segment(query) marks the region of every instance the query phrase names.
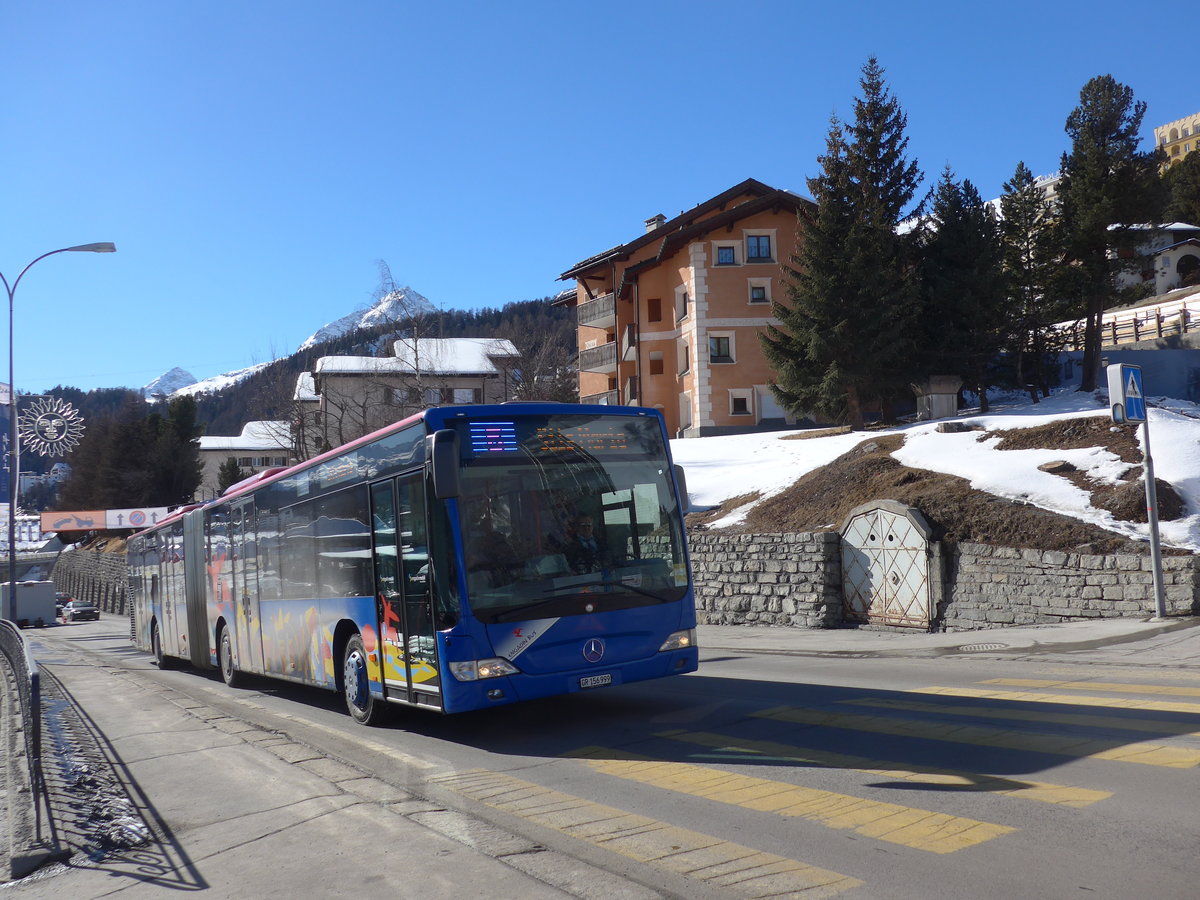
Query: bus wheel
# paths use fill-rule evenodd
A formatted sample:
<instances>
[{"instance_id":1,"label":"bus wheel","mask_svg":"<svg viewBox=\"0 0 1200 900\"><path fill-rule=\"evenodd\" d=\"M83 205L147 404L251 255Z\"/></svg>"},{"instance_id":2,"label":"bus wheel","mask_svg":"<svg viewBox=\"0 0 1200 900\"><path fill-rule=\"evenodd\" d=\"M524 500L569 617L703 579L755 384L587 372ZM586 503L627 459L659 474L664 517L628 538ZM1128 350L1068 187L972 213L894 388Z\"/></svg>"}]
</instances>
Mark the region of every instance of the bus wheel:
<instances>
[{"instance_id":1,"label":"bus wheel","mask_svg":"<svg viewBox=\"0 0 1200 900\"><path fill-rule=\"evenodd\" d=\"M218 641L220 670L223 680L228 687L235 688L240 687L244 682L244 676L236 668L233 657L232 648L232 641L227 627L222 627Z\"/></svg>"},{"instance_id":2,"label":"bus wheel","mask_svg":"<svg viewBox=\"0 0 1200 900\"><path fill-rule=\"evenodd\" d=\"M174 667L173 661L164 654L162 644L158 623L156 621L152 628L151 641L153 654L157 667L161 670L166 670Z\"/></svg>"},{"instance_id":3,"label":"bus wheel","mask_svg":"<svg viewBox=\"0 0 1200 900\"><path fill-rule=\"evenodd\" d=\"M368 725L377 725L383 720L385 712L385 702L372 695L369 686L366 654L361 637L357 633L348 640L343 660L343 691L348 711L357 723Z\"/></svg>"}]
</instances>

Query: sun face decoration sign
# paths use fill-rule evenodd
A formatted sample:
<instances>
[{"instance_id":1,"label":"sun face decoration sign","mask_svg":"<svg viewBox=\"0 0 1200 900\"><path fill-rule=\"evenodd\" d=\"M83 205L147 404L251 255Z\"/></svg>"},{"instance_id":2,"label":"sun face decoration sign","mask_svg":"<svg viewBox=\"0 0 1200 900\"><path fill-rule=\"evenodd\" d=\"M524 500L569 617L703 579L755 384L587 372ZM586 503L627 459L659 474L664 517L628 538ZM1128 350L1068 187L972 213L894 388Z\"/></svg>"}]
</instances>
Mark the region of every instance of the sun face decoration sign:
<instances>
[{"instance_id":1,"label":"sun face decoration sign","mask_svg":"<svg viewBox=\"0 0 1200 900\"><path fill-rule=\"evenodd\" d=\"M21 412L18 418L18 431L21 444L41 456L57 456L66 454L77 446L84 431L83 419L78 411L67 402L59 398L50 397L37 400L32 406Z\"/></svg>"}]
</instances>

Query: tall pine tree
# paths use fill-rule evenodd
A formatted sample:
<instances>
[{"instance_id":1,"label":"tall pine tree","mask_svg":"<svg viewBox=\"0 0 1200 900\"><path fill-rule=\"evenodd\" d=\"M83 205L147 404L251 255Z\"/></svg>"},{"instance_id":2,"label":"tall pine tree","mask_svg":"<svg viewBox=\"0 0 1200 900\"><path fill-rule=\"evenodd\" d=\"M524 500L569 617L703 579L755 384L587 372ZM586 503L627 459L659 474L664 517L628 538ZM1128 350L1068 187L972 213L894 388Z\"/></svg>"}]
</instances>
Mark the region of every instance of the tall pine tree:
<instances>
[{"instance_id":1,"label":"tall pine tree","mask_svg":"<svg viewBox=\"0 0 1200 900\"><path fill-rule=\"evenodd\" d=\"M962 377L964 385L979 395L981 411L987 412L987 389L993 384L993 364L1011 332L1012 321L1006 300L1002 266L1003 250L994 213L982 200L970 181L957 182L948 166L930 195L920 231L922 316L924 335L920 350L924 371L933 374L953 374Z\"/></svg>"},{"instance_id":2,"label":"tall pine tree","mask_svg":"<svg viewBox=\"0 0 1200 900\"><path fill-rule=\"evenodd\" d=\"M816 203L815 213L800 216L796 254L784 269L788 302L773 304L781 326L768 328L762 336L763 349L777 376L772 389L780 404L797 415L811 414L861 427L866 407L878 403L886 414L892 403L906 392L911 376L911 354L915 344L918 300L911 268L911 240L897 231L921 178L915 161L906 160L906 116L884 82L882 69L874 57L862 68L862 96L856 100L853 124L832 119L825 154L818 159L823 173L807 182Z\"/></svg>"},{"instance_id":3,"label":"tall pine tree","mask_svg":"<svg viewBox=\"0 0 1200 900\"><path fill-rule=\"evenodd\" d=\"M1102 314L1117 299L1115 276L1136 261L1145 226L1159 222L1166 197L1158 173L1161 151L1139 151L1139 132L1147 104L1134 100L1132 90L1106 74L1090 79L1081 90L1079 105L1069 114L1065 129L1071 140L1071 150L1062 157L1063 177L1058 190L1062 238L1068 264L1062 288L1075 304L1075 313L1084 323L1084 352L1081 390L1093 391L1099 383Z\"/></svg>"},{"instance_id":4,"label":"tall pine tree","mask_svg":"<svg viewBox=\"0 0 1200 900\"><path fill-rule=\"evenodd\" d=\"M1016 386L1033 385L1035 403L1038 394L1048 398L1051 386L1048 369L1049 358L1061 348L1061 341L1055 340L1051 326L1069 316L1050 288L1060 257L1057 244L1051 203L1024 162L1019 162L1011 180L1004 183L1001 199L1001 232L1004 248L1004 264L1010 304L1016 318L1013 340L1008 347Z\"/></svg>"}]
</instances>

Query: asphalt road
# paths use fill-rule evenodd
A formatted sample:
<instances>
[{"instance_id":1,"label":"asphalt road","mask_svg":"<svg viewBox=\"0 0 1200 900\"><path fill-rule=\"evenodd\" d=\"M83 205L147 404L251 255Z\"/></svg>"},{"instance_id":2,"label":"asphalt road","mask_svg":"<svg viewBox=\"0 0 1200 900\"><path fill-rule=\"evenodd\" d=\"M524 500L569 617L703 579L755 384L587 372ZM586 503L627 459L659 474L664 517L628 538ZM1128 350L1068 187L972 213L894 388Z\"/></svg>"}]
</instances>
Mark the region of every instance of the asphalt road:
<instances>
[{"instance_id":1,"label":"asphalt road","mask_svg":"<svg viewBox=\"0 0 1200 900\"><path fill-rule=\"evenodd\" d=\"M123 619L106 619L31 633L40 663L51 673L66 660L135 669L146 678L263 729L277 731L414 794L671 897L826 896L897 898L1195 898L1200 870L1195 848L1200 760L1200 667L1130 665L1137 648L979 656L912 653L834 655L703 650L698 674L452 718L399 709L388 727L367 730L352 723L334 695L254 678L245 690L229 691L214 673L157 670L128 644ZM776 873L750 891L726 876L749 860Z\"/></svg>"}]
</instances>

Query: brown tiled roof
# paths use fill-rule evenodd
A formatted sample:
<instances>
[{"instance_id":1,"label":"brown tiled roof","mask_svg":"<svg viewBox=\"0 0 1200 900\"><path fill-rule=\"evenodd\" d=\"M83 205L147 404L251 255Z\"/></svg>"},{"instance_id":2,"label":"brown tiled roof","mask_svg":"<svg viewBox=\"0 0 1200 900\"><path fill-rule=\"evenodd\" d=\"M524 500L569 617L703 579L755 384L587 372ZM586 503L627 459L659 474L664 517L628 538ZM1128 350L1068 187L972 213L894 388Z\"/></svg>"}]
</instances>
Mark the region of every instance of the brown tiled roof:
<instances>
[{"instance_id":1,"label":"brown tiled roof","mask_svg":"<svg viewBox=\"0 0 1200 900\"><path fill-rule=\"evenodd\" d=\"M629 242L583 260L559 276L559 280L571 279L600 264L616 259L627 259L635 251L651 243L660 242L656 255L630 268L630 272L651 267L673 253L680 245L714 229L722 227L760 211L774 207L789 207L797 210L813 202L792 192L773 188L751 178L739 184ZM752 199L724 208L732 201L747 194L755 195ZM721 210L717 214L698 220L715 210Z\"/></svg>"}]
</instances>

